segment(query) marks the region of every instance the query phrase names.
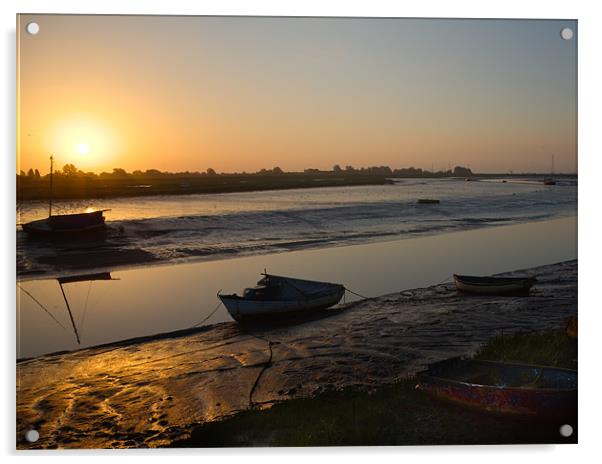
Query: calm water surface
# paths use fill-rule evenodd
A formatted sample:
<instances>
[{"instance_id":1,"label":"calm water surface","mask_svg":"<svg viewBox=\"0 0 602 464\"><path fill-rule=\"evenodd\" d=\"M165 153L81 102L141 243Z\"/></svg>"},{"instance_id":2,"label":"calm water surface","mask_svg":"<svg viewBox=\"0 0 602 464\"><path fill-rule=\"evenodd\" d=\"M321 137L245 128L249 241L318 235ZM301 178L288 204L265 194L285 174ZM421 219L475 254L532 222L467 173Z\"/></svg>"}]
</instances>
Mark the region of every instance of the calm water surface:
<instances>
[{"instance_id":1,"label":"calm water surface","mask_svg":"<svg viewBox=\"0 0 602 464\"><path fill-rule=\"evenodd\" d=\"M215 294L221 289L225 293L238 292L256 282L264 268L273 273L341 283L358 293L368 296L375 296L410 288L431 285L447 279L452 273L487 274L531 267L577 258L576 216L557 219L435 235L402 240L257 255L232 259L172 265L151 266L112 271L112 277L119 280L69 283L64 286L82 342L81 347L92 346L118 340L187 328L204 319L219 304ZM58 283L56 279L40 279L19 282L17 290L18 329L17 357L22 358L63 350L72 350L78 347ZM232 320L222 307L203 324L212 324ZM48 310L58 322L54 321L24 290L28 292Z\"/></svg>"}]
</instances>

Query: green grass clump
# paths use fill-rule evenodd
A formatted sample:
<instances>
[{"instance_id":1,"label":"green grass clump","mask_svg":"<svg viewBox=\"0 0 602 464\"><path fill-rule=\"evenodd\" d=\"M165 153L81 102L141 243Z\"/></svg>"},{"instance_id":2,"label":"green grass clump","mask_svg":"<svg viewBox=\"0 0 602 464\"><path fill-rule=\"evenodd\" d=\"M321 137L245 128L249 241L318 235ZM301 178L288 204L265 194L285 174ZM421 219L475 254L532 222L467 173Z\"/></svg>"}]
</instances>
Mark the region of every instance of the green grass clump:
<instances>
[{"instance_id":1,"label":"green grass clump","mask_svg":"<svg viewBox=\"0 0 602 464\"><path fill-rule=\"evenodd\" d=\"M483 346L474 357L479 359L551 366L577 370L577 340L569 338L564 331L548 331L546 332L521 332L510 334L500 334Z\"/></svg>"}]
</instances>

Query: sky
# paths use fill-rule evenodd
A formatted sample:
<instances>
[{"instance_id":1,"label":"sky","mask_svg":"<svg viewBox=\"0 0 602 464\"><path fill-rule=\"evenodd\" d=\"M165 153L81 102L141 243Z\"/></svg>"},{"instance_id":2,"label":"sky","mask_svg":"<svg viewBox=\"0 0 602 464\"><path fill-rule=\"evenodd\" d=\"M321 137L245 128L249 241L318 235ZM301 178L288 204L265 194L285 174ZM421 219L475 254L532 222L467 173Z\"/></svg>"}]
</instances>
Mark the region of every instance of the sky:
<instances>
[{"instance_id":1,"label":"sky","mask_svg":"<svg viewBox=\"0 0 602 464\"><path fill-rule=\"evenodd\" d=\"M576 98L577 22L572 20L443 20L429 19L213 17L19 15L18 24L17 170L36 168L47 173L51 153L59 167L70 162L85 171L139 170L186 171L250 172L278 166L288 172L308 168L331 169L333 165L411 167L442 170L462 164L477 172L550 172L554 158L554 172L576 172ZM572 40L562 40L559 31L568 26L576 33ZM28 34L24 26L35 21L41 26L37 35Z\"/></svg>"}]
</instances>

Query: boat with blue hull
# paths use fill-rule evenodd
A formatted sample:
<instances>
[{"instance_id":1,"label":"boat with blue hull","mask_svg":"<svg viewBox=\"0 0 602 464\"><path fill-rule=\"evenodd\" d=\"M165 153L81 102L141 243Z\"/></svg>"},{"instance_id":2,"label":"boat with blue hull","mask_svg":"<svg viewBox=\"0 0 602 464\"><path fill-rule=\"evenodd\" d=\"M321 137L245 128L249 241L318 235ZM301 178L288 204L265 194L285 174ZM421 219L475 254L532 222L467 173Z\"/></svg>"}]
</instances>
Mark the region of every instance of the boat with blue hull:
<instances>
[{"instance_id":1,"label":"boat with blue hull","mask_svg":"<svg viewBox=\"0 0 602 464\"><path fill-rule=\"evenodd\" d=\"M297 316L328 308L338 303L344 295L345 287L340 284L306 280L263 273L264 277L257 282L257 286L245 289L242 296L234 294L230 295L217 294L232 317L239 322L262 319L272 320L277 318Z\"/></svg>"}]
</instances>

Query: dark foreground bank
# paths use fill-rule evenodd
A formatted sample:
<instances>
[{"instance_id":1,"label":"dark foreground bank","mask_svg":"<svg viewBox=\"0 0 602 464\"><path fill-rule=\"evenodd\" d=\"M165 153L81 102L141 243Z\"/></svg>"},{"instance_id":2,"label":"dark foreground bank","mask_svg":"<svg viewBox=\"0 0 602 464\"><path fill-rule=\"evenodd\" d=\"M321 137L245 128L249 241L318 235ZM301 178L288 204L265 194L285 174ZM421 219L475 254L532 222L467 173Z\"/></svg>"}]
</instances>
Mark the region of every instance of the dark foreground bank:
<instances>
[{"instance_id":1,"label":"dark foreground bank","mask_svg":"<svg viewBox=\"0 0 602 464\"><path fill-rule=\"evenodd\" d=\"M289 400L276 405L268 410L249 410L227 419L197 427L188 439L175 442L173 447L238 447L271 446L361 446L488 444L573 443L577 443L577 424L575 416L540 419L528 419L485 413L433 398L416 388L416 378L410 377L399 382L366 392L353 389L323 393L314 398ZM577 340L568 337L564 331L546 331L548 332L519 333L508 336L497 336L485 345L475 357L481 359L545 365L577 370ZM558 432L564 423L570 423L574 429L572 436L564 437Z\"/></svg>"}]
</instances>

